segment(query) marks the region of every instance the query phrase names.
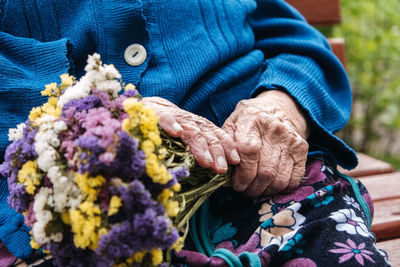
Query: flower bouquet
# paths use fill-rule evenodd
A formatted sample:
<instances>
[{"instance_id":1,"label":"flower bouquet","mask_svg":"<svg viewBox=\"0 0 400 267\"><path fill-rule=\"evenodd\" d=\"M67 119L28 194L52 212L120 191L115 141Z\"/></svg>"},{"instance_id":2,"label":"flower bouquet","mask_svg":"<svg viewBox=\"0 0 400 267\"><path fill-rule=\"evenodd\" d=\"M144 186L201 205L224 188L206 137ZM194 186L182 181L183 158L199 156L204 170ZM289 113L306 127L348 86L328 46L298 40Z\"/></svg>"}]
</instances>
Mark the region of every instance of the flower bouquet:
<instances>
[{"instance_id":1,"label":"flower bouquet","mask_svg":"<svg viewBox=\"0 0 400 267\"><path fill-rule=\"evenodd\" d=\"M169 136L158 128L158 118L155 111L144 105L138 92L132 84L123 84L119 73L113 65L102 65L99 54L89 56L85 75L78 81L67 74L61 75L61 84L52 83L46 86L41 95L48 96L48 101L40 107L33 108L27 121L9 132L9 139L14 142L7 148L4 162L0 167L0 174L8 178L10 195L8 199L9 205L25 216L25 223L31 227L31 246L36 249L40 248L51 254L57 266L123 266L138 265L147 266L160 265L169 261L170 251L182 249L189 219L206 198L219 187L229 183L229 174L217 175L196 165L194 158L182 142Z\"/></svg>"}]
</instances>

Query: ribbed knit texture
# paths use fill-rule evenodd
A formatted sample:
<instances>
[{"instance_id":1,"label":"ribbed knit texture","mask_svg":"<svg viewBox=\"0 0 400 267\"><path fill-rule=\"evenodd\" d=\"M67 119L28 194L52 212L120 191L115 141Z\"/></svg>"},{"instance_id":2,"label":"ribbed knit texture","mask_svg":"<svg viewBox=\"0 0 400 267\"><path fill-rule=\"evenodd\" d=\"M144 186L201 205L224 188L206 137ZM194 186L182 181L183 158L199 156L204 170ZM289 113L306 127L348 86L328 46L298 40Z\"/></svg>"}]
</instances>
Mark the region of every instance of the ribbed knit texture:
<instances>
[{"instance_id":1,"label":"ribbed knit texture","mask_svg":"<svg viewBox=\"0 0 400 267\"><path fill-rule=\"evenodd\" d=\"M57 81L60 74L68 72L81 77L88 54L99 52L105 63L114 64L122 74L124 81L136 84L143 96L161 96L190 111L206 117L221 126L239 101L257 95L261 90L284 89L296 99L309 119L312 130L309 140L311 151L322 151L331 155L336 162L349 169L357 164L356 153L332 134L344 126L350 115L351 95L348 79L339 61L334 57L322 35L307 24L298 12L281 0L145 0L141 1L121 0L88 1L70 0L0 0L0 162L8 145L7 136L8 128L14 127L26 119L31 108L42 103L45 99L39 94L46 83ZM124 61L124 51L127 46L138 42L147 49L148 57L142 65L134 67Z\"/></svg>"},{"instance_id":2,"label":"ribbed knit texture","mask_svg":"<svg viewBox=\"0 0 400 267\"><path fill-rule=\"evenodd\" d=\"M24 223L24 217L13 209L7 204L8 190L7 182L5 178L0 178L0 239L7 247L10 252L14 255L20 258L25 258L30 256L32 252L32 249L29 244L31 239L29 233L30 229Z\"/></svg>"}]
</instances>

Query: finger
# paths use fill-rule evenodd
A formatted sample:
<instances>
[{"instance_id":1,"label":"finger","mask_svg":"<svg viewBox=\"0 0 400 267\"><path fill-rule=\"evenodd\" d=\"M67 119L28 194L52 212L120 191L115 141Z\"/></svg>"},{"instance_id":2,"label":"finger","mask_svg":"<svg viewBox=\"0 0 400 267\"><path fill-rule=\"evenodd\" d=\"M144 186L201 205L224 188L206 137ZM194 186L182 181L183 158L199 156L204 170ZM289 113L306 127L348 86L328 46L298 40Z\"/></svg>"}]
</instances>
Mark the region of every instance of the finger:
<instances>
[{"instance_id":1,"label":"finger","mask_svg":"<svg viewBox=\"0 0 400 267\"><path fill-rule=\"evenodd\" d=\"M201 121L197 121L197 122L199 126L202 131L203 136L206 138L208 145L208 149L210 152L213 159L213 163L211 167L214 172L219 173L224 173L228 170L228 165L225 157L225 153L223 148L219 140L214 133L213 125L212 123L206 120L199 120Z\"/></svg>"},{"instance_id":2,"label":"finger","mask_svg":"<svg viewBox=\"0 0 400 267\"><path fill-rule=\"evenodd\" d=\"M248 125L240 125L237 129L235 136L236 145L241 159L240 164L236 166L232 178L233 189L239 192L245 191L254 179L256 177L259 159L260 156L261 142L259 135L258 129L254 129L255 127L251 127ZM250 128L254 130L247 130Z\"/></svg>"},{"instance_id":3,"label":"finger","mask_svg":"<svg viewBox=\"0 0 400 267\"><path fill-rule=\"evenodd\" d=\"M235 165L240 163L240 157L238 152L236 148L236 145L232 137L226 132L222 129L218 127L214 126L213 129L214 134L215 134L219 141L223 149L225 157L229 164L231 164Z\"/></svg>"},{"instance_id":4,"label":"finger","mask_svg":"<svg viewBox=\"0 0 400 267\"><path fill-rule=\"evenodd\" d=\"M159 125L166 133L174 137L181 137L183 130L182 126L178 123L174 116L170 113L172 112L167 112L163 111L156 114L160 117Z\"/></svg>"},{"instance_id":5,"label":"finger","mask_svg":"<svg viewBox=\"0 0 400 267\"><path fill-rule=\"evenodd\" d=\"M302 162L295 163L293 167L292 174L290 181L286 189L284 190L290 192L296 189L300 184L305 172L305 161L300 161Z\"/></svg>"},{"instance_id":6,"label":"finger","mask_svg":"<svg viewBox=\"0 0 400 267\"><path fill-rule=\"evenodd\" d=\"M166 106L168 105L162 103L163 99L159 99L156 97L149 97L143 99L144 104L148 107L153 108L156 112L156 113L160 120L159 121L159 125L165 132L174 137L180 137L182 133L183 130L180 124L178 123L173 115L176 112L174 112L177 108L171 105L172 106ZM159 102L155 102L156 100L161 101Z\"/></svg>"},{"instance_id":7,"label":"finger","mask_svg":"<svg viewBox=\"0 0 400 267\"><path fill-rule=\"evenodd\" d=\"M308 144L303 138L299 137L297 144L293 149L294 153L293 154L293 160L294 164L292 172L292 176L287 189L289 191L296 189L299 185L303 176L304 176L305 172L305 168L307 160Z\"/></svg>"},{"instance_id":8,"label":"finger","mask_svg":"<svg viewBox=\"0 0 400 267\"><path fill-rule=\"evenodd\" d=\"M255 178L246 191L245 194L251 197L257 197L264 193L264 192L277 176L278 172L279 159L280 155L280 150L272 147L268 144L263 143L263 149L261 150L260 159L258 165L257 174Z\"/></svg>"},{"instance_id":9,"label":"finger","mask_svg":"<svg viewBox=\"0 0 400 267\"><path fill-rule=\"evenodd\" d=\"M181 137L182 141L186 144L190 146L190 150L193 155L200 166L204 168L208 168L213 165L214 161L210 152L208 148L208 143L202 132L198 126L198 125L193 119L190 113L183 111L179 110L176 114L176 119L182 127L183 131Z\"/></svg>"},{"instance_id":10,"label":"finger","mask_svg":"<svg viewBox=\"0 0 400 267\"><path fill-rule=\"evenodd\" d=\"M291 173L293 169L293 161L291 157L287 157L286 151L285 150L281 150L279 161L278 173L277 174L275 178L272 182L267 188L264 193L264 195L273 195L282 191L289 185L289 182L291 177Z\"/></svg>"}]
</instances>

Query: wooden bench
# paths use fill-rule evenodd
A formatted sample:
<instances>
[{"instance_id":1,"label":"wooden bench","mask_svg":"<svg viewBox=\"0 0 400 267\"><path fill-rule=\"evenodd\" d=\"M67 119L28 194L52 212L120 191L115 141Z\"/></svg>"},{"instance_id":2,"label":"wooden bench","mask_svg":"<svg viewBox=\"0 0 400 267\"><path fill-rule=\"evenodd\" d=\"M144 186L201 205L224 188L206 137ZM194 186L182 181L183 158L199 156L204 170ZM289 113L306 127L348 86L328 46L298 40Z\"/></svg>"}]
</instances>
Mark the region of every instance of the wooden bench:
<instances>
[{"instance_id":1,"label":"wooden bench","mask_svg":"<svg viewBox=\"0 0 400 267\"><path fill-rule=\"evenodd\" d=\"M357 178L365 185L370 194L374 204L374 216L371 229L376 235L378 247L388 252L392 266L400 266L400 172L395 172L390 164L373 158L362 153L358 153L359 159L359 165L353 170L349 170L338 169L349 176ZM303 14L309 23L315 26L327 26L337 24L341 22L340 4L339 0L286 0ZM344 66L346 66L346 62L344 44L344 39L339 38L328 39L334 53L341 61Z\"/></svg>"}]
</instances>

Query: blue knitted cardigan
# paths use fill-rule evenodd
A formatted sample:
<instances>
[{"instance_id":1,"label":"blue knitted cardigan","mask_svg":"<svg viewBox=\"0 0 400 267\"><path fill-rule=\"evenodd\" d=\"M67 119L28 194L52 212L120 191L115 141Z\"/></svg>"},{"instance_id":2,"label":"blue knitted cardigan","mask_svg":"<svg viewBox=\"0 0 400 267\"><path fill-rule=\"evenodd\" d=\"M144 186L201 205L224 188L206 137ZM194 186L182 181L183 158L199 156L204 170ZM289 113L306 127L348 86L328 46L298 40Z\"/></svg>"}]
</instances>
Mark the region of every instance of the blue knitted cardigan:
<instances>
[{"instance_id":1,"label":"blue knitted cardigan","mask_svg":"<svg viewBox=\"0 0 400 267\"><path fill-rule=\"evenodd\" d=\"M346 168L353 168L358 163L354 151L334 135L348 120L351 108L351 93L348 79L342 65L332 53L327 42L321 34L308 25L297 11L281 0L135 0L91 0L0 0L0 163L3 158L8 141L7 133L9 128L25 121L32 107L40 105L45 99L39 94L45 84L59 80L59 75L68 72L78 77L82 75L87 55L98 51L105 63L115 65L122 75L124 81L136 84L143 96L160 96L173 102L185 109L206 117L221 126L240 100L253 97L263 90L277 89L284 90L294 97L308 118L312 130L309 139L310 153L327 153L339 164ZM22 216L16 214L6 203L7 189L5 179L0 178L0 238L14 255L27 258L32 252L29 243L28 227L24 226ZM139 66L130 66L124 60L124 51L130 44L142 44L148 52L147 60Z\"/></svg>"}]
</instances>

